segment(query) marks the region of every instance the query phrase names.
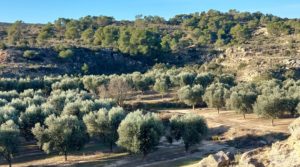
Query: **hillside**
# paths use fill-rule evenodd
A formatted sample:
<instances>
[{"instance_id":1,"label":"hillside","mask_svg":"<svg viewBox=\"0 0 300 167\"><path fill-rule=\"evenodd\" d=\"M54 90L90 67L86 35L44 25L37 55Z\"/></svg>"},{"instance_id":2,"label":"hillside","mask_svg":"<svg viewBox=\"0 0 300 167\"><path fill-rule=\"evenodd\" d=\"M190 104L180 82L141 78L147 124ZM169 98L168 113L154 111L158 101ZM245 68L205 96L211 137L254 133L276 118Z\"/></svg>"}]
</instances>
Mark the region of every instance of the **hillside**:
<instances>
[{"instance_id":1,"label":"hillside","mask_svg":"<svg viewBox=\"0 0 300 167\"><path fill-rule=\"evenodd\" d=\"M257 35L251 40L244 44L238 46L234 46L226 48L220 58L215 61L219 62L224 66L225 70L235 73L237 75L237 79L241 81L251 81L259 78L264 79L272 78L274 77L280 79L286 77L299 78L300 72L300 35L293 35L283 36L276 38L260 34Z\"/></svg>"},{"instance_id":2,"label":"hillside","mask_svg":"<svg viewBox=\"0 0 300 167\"><path fill-rule=\"evenodd\" d=\"M136 71L144 72L158 62L178 66L190 64L216 63L223 68L223 72L235 73L239 80L250 80L260 78L279 78L288 73L294 78L299 76L299 43L300 21L296 19L288 19L260 13L239 12L234 10L224 13L213 10L207 12L177 15L167 20L157 16L139 16L133 21L119 21L107 16L86 16L77 20L60 18L53 22L45 25L39 24L27 24L18 20L14 24L0 23L0 75L5 77L22 76L35 76L73 74L102 74L125 73ZM25 51L32 52L28 56L24 56Z\"/></svg>"}]
</instances>

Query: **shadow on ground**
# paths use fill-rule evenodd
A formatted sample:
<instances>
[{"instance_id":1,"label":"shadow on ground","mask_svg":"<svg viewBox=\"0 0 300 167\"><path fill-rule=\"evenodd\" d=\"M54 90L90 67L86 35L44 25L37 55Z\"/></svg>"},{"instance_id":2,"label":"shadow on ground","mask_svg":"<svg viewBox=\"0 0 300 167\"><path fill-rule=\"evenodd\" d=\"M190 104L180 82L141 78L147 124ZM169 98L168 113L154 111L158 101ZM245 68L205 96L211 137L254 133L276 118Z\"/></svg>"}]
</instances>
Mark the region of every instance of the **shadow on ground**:
<instances>
[{"instance_id":1,"label":"shadow on ground","mask_svg":"<svg viewBox=\"0 0 300 167\"><path fill-rule=\"evenodd\" d=\"M244 136L235 138L226 142L229 145L236 148L241 149L254 149L259 147L270 146L275 142L284 140L288 138L289 136L288 134L284 133L280 133L272 132L274 133L270 133L263 135L254 135L248 134Z\"/></svg>"}]
</instances>

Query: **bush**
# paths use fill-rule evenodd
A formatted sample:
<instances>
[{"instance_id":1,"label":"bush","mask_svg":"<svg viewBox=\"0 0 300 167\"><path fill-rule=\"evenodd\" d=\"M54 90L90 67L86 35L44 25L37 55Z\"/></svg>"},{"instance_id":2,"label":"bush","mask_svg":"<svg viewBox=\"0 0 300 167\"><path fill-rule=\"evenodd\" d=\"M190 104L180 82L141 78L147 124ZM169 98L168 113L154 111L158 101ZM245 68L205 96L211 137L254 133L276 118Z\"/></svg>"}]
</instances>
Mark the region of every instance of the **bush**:
<instances>
[{"instance_id":1,"label":"bush","mask_svg":"<svg viewBox=\"0 0 300 167\"><path fill-rule=\"evenodd\" d=\"M74 52L70 49L65 49L67 50L63 50L59 52L59 57L64 59L72 57L74 54Z\"/></svg>"},{"instance_id":2,"label":"bush","mask_svg":"<svg viewBox=\"0 0 300 167\"><path fill-rule=\"evenodd\" d=\"M4 50L8 47L5 45L5 43L0 42L0 49Z\"/></svg>"},{"instance_id":3,"label":"bush","mask_svg":"<svg viewBox=\"0 0 300 167\"><path fill-rule=\"evenodd\" d=\"M38 57L39 56L39 52L32 50L27 50L23 53L23 57L30 59L33 59Z\"/></svg>"}]
</instances>

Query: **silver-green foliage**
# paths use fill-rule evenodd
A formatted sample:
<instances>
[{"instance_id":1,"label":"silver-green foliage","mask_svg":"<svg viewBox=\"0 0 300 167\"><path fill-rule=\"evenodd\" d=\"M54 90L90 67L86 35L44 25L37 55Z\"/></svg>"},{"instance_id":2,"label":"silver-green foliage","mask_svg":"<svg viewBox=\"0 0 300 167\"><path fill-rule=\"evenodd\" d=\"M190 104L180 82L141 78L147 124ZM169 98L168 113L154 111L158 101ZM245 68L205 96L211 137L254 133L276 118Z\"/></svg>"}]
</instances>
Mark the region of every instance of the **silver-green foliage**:
<instances>
[{"instance_id":1,"label":"silver-green foliage","mask_svg":"<svg viewBox=\"0 0 300 167\"><path fill-rule=\"evenodd\" d=\"M203 97L203 99L209 107L214 107L218 109L218 112L220 108L225 106L226 102L226 96L227 98L229 91L228 93L227 85L220 83L213 83L207 88Z\"/></svg>"},{"instance_id":2,"label":"silver-green foliage","mask_svg":"<svg viewBox=\"0 0 300 167\"><path fill-rule=\"evenodd\" d=\"M138 110L136 111L128 114L124 120L121 123L118 129L119 138L117 142L118 145L134 153L141 153L145 156L151 151L159 144L159 141L163 133L163 126L161 121L158 117L158 116L152 113L143 114L142 110Z\"/></svg>"},{"instance_id":3,"label":"silver-green foliage","mask_svg":"<svg viewBox=\"0 0 300 167\"><path fill-rule=\"evenodd\" d=\"M185 86L178 90L177 95L178 93L179 100L190 106L193 106L193 110L196 104L202 101L202 97L204 93L204 90L202 86L200 85L196 85L192 87L188 85L189 86Z\"/></svg>"},{"instance_id":4,"label":"silver-green foliage","mask_svg":"<svg viewBox=\"0 0 300 167\"><path fill-rule=\"evenodd\" d=\"M19 128L11 119L0 125L0 154L9 164L10 167L13 156L18 152L19 144L20 146L19 137Z\"/></svg>"},{"instance_id":5,"label":"silver-green foliage","mask_svg":"<svg viewBox=\"0 0 300 167\"><path fill-rule=\"evenodd\" d=\"M169 77L163 76L164 77L157 78L153 87L154 90L162 94L163 97L163 94L167 93L168 89L169 91L170 86L170 82Z\"/></svg>"},{"instance_id":6,"label":"silver-green foliage","mask_svg":"<svg viewBox=\"0 0 300 167\"><path fill-rule=\"evenodd\" d=\"M42 113L42 108L39 106L32 105L27 108L26 111L21 113L19 119L18 123L19 123L20 128L22 136L23 136L27 139L31 139L33 136L31 132L31 130L35 125L37 123L43 123L45 116L43 112Z\"/></svg>"},{"instance_id":7,"label":"silver-green foliage","mask_svg":"<svg viewBox=\"0 0 300 167\"><path fill-rule=\"evenodd\" d=\"M118 130L119 125L126 115L125 111L120 107L114 107L109 110L103 108L96 112L91 112L87 114L83 117L83 120L87 128L87 131L91 137L98 137L102 138L110 144L111 151L112 149L113 144L117 141L118 137L117 128Z\"/></svg>"},{"instance_id":8,"label":"silver-green foliage","mask_svg":"<svg viewBox=\"0 0 300 167\"><path fill-rule=\"evenodd\" d=\"M198 143L202 141L206 135L208 131L208 129L206 121L201 116L193 114L187 114L183 116L177 116L179 115L173 116L170 120L170 134L173 139L178 140L182 139L185 145L186 152L192 145L193 145Z\"/></svg>"},{"instance_id":9,"label":"silver-green foliage","mask_svg":"<svg viewBox=\"0 0 300 167\"><path fill-rule=\"evenodd\" d=\"M38 143L46 153L57 152L65 155L65 160L67 160L67 154L73 150L77 150L81 149L88 140L86 130L84 125L82 121L78 120L77 116L69 115L65 115L58 117L52 115L47 117L44 123L45 125L43 126L39 123L35 124L35 126L32 130L32 132L38 141Z\"/></svg>"},{"instance_id":10,"label":"silver-green foliage","mask_svg":"<svg viewBox=\"0 0 300 167\"><path fill-rule=\"evenodd\" d=\"M232 92L228 100L228 104L230 108L235 110L236 112L244 115L245 118L245 114L252 113L253 111L253 107L252 107L255 102L258 95L254 85L252 84L240 84L232 88L231 91Z\"/></svg>"}]
</instances>

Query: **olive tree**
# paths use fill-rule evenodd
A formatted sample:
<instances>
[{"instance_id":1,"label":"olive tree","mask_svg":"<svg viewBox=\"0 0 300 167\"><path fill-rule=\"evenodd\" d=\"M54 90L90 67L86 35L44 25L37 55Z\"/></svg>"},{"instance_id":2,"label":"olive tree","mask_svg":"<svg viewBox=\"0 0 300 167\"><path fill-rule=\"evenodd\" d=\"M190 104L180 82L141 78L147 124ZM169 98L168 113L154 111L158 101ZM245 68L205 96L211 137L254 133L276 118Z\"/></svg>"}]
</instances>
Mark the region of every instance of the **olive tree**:
<instances>
[{"instance_id":1,"label":"olive tree","mask_svg":"<svg viewBox=\"0 0 300 167\"><path fill-rule=\"evenodd\" d=\"M271 87L265 87L261 90L262 94L258 96L256 102L253 107L256 114L263 117L272 119L272 125L275 118L279 118L283 115L285 114L289 114L293 116L295 115L297 109L297 105L299 102L298 89L292 89L289 91L286 90L286 88L279 86L275 86ZM297 92L295 93L292 92Z\"/></svg>"},{"instance_id":2,"label":"olive tree","mask_svg":"<svg viewBox=\"0 0 300 167\"><path fill-rule=\"evenodd\" d=\"M272 125L274 125L274 119L279 117L282 113L283 112L282 108L283 102L282 95L280 94L273 94L271 95L259 95L257 99L255 104L253 105L254 113L256 113L258 115L266 118L270 118L272 122Z\"/></svg>"},{"instance_id":3,"label":"olive tree","mask_svg":"<svg viewBox=\"0 0 300 167\"><path fill-rule=\"evenodd\" d=\"M195 73L183 72L179 74L178 77L180 86L192 85L195 79L196 75Z\"/></svg>"},{"instance_id":4,"label":"olive tree","mask_svg":"<svg viewBox=\"0 0 300 167\"><path fill-rule=\"evenodd\" d=\"M195 84L199 84L203 86L205 88L209 86L214 80L214 75L210 73L200 73L202 74L198 74L195 79L194 82Z\"/></svg>"},{"instance_id":5,"label":"olive tree","mask_svg":"<svg viewBox=\"0 0 300 167\"><path fill-rule=\"evenodd\" d=\"M43 122L45 118L44 114L42 112L42 108L38 106L32 105L27 108L26 111L21 113L19 119L19 123L20 129L22 136L23 136L28 140L32 138L33 136L31 132L31 130L35 125L37 123L43 123Z\"/></svg>"},{"instance_id":6,"label":"olive tree","mask_svg":"<svg viewBox=\"0 0 300 167\"><path fill-rule=\"evenodd\" d=\"M45 119L45 125L43 126L38 122L32 130L32 132L38 141L38 143L46 153L57 152L64 155L66 162L67 160L67 156L69 152L73 150L77 150L81 149L88 140L88 138L85 127L82 121L78 120L77 116L69 115L65 115L58 117L51 115Z\"/></svg>"},{"instance_id":7,"label":"olive tree","mask_svg":"<svg viewBox=\"0 0 300 167\"><path fill-rule=\"evenodd\" d=\"M108 110L107 110L103 108L96 112L91 112L83 117L83 120L87 128L87 130L88 134L92 137L99 137L104 139L109 143L111 151L112 151L114 143L117 141L118 137L117 128L118 130L119 125L126 115L124 110L120 107L113 107L112 109Z\"/></svg>"},{"instance_id":8,"label":"olive tree","mask_svg":"<svg viewBox=\"0 0 300 167\"><path fill-rule=\"evenodd\" d=\"M99 87L99 91L100 97L105 98L109 97L115 99L115 100L119 106L123 106L124 102L128 97L130 92L132 91L132 87L131 87L126 79L127 78L119 77L113 77L109 82L108 86L103 85Z\"/></svg>"},{"instance_id":9,"label":"olive tree","mask_svg":"<svg viewBox=\"0 0 300 167\"><path fill-rule=\"evenodd\" d=\"M161 94L162 98L163 98L165 93L167 93L170 87L170 81L168 77L160 77L162 78L157 78L153 87L153 89Z\"/></svg>"},{"instance_id":10,"label":"olive tree","mask_svg":"<svg viewBox=\"0 0 300 167\"><path fill-rule=\"evenodd\" d=\"M252 113L253 111L253 107L252 107L255 102L258 95L258 94L253 84L240 84L237 86L232 88L231 91L232 92L228 100L228 104L230 108L235 110L238 113L243 114L243 115L245 119L245 114Z\"/></svg>"},{"instance_id":11,"label":"olive tree","mask_svg":"<svg viewBox=\"0 0 300 167\"><path fill-rule=\"evenodd\" d=\"M189 86L185 86L180 89L179 89L177 93L180 101L184 102L184 103L193 107L193 111L195 109L195 105L200 102L202 101L202 97L204 93L204 90L202 86L200 85L196 85L192 87L188 85Z\"/></svg>"},{"instance_id":12,"label":"olive tree","mask_svg":"<svg viewBox=\"0 0 300 167\"><path fill-rule=\"evenodd\" d=\"M163 133L163 126L161 121L155 114L151 113L143 114L142 110L138 110L136 111L128 114L124 120L121 123L118 129L119 138L117 142L118 145L128 150L133 153L142 153L144 157L159 144L159 141Z\"/></svg>"},{"instance_id":13,"label":"olive tree","mask_svg":"<svg viewBox=\"0 0 300 167\"><path fill-rule=\"evenodd\" d=\"M150 85L154 84L153 83L153 82L152 78L141 74L141 73L136 72L134 73L133 74L132 78L133 84L135 89L141 91L143 94L143 92L148 90L150 89Z\"/></svg>"},{"instance_id":14,"label":"olive tree","mask_svg":"<svg viewBox=\"0 0 300 167\"><path fill-rule=\"evenodd\" d=\"M9 166L10 167L11 167L13 155L18 152L18 148L20 144L19 139L19 134L20 134L18 126L11 120L8 120L0 126L0 155L8 162Z\"/></svg>"},{"instance_id":15,"label":"olive tree","mask_svg":"<svg viewBox=\"0 0 300 167\"><path fill-rule=\"evenodd\" d=\"M184 143L186 151L193 145L199 143L203 140L206 135L208 131L207 123L206 122L201 116L193 114L185 114L187 115L180 116L176 115L171 117L170 122L170 134L173 139L178 140L182 139Z\"/></svg>"},{"instance_id":16,"label":"olive tree","mask_svg":"<svg viewBox=\"0 0 300 167\"><path fill-rule=\"evenodd\" d=\"M228 96L228 90L226 85L221 83L216 83L212 84L207 88L203 97L203 99L209 107L213 107L217 108L219 114L219 112L220 108L225 106L226 102L226 96Z\"/></svg>"}]
</instances>

